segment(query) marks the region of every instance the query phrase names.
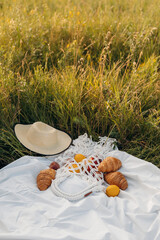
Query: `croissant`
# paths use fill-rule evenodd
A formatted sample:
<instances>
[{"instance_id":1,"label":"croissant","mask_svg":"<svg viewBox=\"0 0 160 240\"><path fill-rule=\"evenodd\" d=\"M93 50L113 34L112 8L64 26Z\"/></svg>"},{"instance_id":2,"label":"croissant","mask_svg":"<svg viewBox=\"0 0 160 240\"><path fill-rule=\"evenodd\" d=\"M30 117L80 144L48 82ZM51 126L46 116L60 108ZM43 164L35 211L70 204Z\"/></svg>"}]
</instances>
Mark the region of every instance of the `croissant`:
<instances>
[{"instance_id":1,"label":"croissant","mask_svg":"<svg viewBox=\"0 0 160 240\"><path fill-rule=\"evenodd\" d=\"M98 171L103 172L110 172L117 171L122 165L121 161L119 159L112 157L108 157L106 158L102 161L98 167Z\"/></svg>"},{"instance_id":2,"label":"croissant","mask_svg":"<svg viewBox=\"0 0 160 240\"><path fill-rule=\"evenodd\" d=\"M40 173L45 173L50 175L52 179L55 179L56 171L53 169L43 169L45 170L41 170Z\"/></svg>"},{"instance_id":3,"label":"croissant","mask_svg":"<svg viewBox=\"0 0 160 240\"><path fill-rule=\"evenodd\" d=\"M37 186L39 189L39 190L43 191L47 189L51 184L52 183L52 179L55 179L56 171L53 169L44 169L46 170L41 170L37 177Z\"/></svg>"},{"instance_id":4,"label":"croissant","mask_svg":"<svg viewBox=\"0 0 160 240\"><path fill-rule=\"evenodd\" d=\"M120 172L112 172L104 174L104 178L107 183L111 185L117 185L120 189L124 190L128 187L128 183L126 179L122 173Z\"/></svg>"}]
</instances>

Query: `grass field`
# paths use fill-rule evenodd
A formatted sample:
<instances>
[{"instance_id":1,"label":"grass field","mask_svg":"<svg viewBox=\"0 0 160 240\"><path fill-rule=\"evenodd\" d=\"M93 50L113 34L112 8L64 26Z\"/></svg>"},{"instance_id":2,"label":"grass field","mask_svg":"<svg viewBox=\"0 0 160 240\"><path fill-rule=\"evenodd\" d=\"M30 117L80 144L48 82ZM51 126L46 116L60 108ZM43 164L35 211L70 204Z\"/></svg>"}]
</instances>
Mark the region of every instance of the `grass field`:
<instances>
[{"instance_id":1,"label":"grass field","mask_svg":"<svg viewBox=\"0 0 160 240\"><path fill-rule=\"evenodd\" d=\"M66 131L74 138L86 132L96 140L99 135L117 138L119 148L138 157L151 162L160 168L160 13L160 0L119 0L115 1L111 0L27 0L0 0L0 7L0 164L9 163L26 154L34 155L19 143L14 134L14 123L32 123L39 120Z\"/></svg>"}]
</instances>

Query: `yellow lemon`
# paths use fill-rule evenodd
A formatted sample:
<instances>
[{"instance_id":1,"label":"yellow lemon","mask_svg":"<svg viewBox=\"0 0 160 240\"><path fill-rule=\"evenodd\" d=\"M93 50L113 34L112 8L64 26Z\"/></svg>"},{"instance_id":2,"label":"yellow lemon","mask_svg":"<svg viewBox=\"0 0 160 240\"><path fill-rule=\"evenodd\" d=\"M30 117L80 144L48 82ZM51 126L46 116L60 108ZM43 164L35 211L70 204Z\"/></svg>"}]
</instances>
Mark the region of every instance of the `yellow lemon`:
<instances>
[{"instance_id":1,"label":"yellow lemon","mask_svg":"<svg viewBox=\"0 0 160 240\"><path fill-rule=\"evenodd\" d=\"M80 154L76 154L74 157L74 158L77 163L82 161L82 160L86 158L84 155Z\"/></svg>"},{"instance_id":2,"label":"yellow lemon","mask_svg":"<svg viewBox=\"0 0 160 240\"><path fill-rule=\"evenodd\" d=\"M118 186L114 185L111 185L106 188L106 192L107 196L112 197L118 196L119 192L120 192L120 188Z\"/></svg>"},{"instance_id":3,"label":"yellow lemon","mask_svg":"<svg viewBox=\"0 0 160 240\"><path fill-rule=\"evenodd\" d=\"M72 164L73 169L74 168L78 168L78 165L76 164ZM80 173L80 171L81 170L78 169L74 170L75 172ZM73 170L68 170L71 172L73 172ZM70 169L71 169L70 165L69 168Z\"/></svg>"}]
</instances>

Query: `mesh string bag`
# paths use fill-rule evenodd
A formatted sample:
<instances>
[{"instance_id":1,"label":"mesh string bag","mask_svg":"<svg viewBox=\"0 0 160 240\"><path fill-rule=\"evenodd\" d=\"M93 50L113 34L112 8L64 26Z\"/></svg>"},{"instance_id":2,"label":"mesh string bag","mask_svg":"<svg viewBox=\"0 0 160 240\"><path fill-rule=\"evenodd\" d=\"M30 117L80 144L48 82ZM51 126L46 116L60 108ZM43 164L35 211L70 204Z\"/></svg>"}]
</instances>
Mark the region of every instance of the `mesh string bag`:
<instances>
[{"instance_id":1,"label":"mesh string bag","mask_svg":"<svg viewBox=\"0 0 160 240\"><path fill-rule=\"evenodd\" d=\"M67 150L63 153L58 156L55 160L59 163L61 167L57 171L55 180L53 180L51 187L52 190L57 196L65 198L71 201L79 200L85 197L94 192L103 191L104 189L104 182L103 173L98 171L98 167L100 163L103 159L107 157L107 154L115 149L114 145L115 139L104 137L100 137L98 142L94 142L90 136L90 138L85 134L80 136L75 140L73 141L73 145ZM88 186L83 189L75 193L67 193L67 191L63 191L60 187L61 184L68 179L73 179L75 175L81 180L85 181ZM83 154L86 158L79 163L75 161L74 156L79 153Z\"/></svg>"}]
</instances>

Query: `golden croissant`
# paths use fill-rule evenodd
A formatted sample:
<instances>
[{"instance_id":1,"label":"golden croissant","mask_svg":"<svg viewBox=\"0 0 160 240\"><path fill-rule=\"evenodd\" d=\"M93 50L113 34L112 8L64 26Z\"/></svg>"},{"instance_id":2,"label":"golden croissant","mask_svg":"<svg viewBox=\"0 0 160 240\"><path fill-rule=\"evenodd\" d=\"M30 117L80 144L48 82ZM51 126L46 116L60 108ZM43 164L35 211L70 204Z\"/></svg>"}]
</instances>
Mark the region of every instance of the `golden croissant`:
<instances>
[{"instance_id":1,"label":"golden croissant","mask_svg":"<svg viewBox=\"0 0 160 240\"><path fill-rule=\"evenodd\" d=\"M46 170L41 170L37 177L37 186L39 189L39 190L43 191L47 189L51 184L52 183L52 179L55 179L56 171L53 169L44 169Z\"/></svg>"},{"instance_id":2,"label":"golden croissant","mask_svg":"<svg viewBox=\"0 0 160 240\"><path fill-rule=\"evenodd\" d=\"M56 171L53 169L43 169L45 170L41 170L40 173L44 173L50 175L52 179L55 179Z\"/></svg>"},{"instance_id":3,"label":"golden croissant","mask_svg":"<svg viewBox=\"0 0 160 240\"><path fill-rule=\"evenodd\" d=\"M117 185L120 189L124 190L128 187L128 183L126 179L122 173L120 172L112 172L104 174L104 178L107 183L111 185Z\"/></svg>"},{"instance_id":4,"label":"golden croissant","mask_svg":"<svg viewBox=\"0 0 160 240\"><path fill-rule=\"evenodd\" d=\"M117 171L122 165L121 161L119 159L112 157L108 157L106 158L102 161L98 167L98 171L103 172L110 172Z\"/></svg>"}]
</instances>

